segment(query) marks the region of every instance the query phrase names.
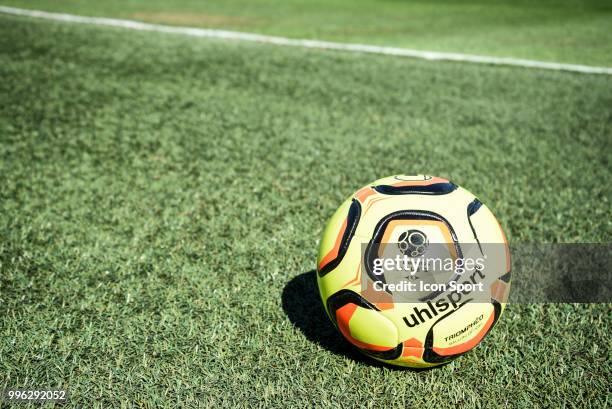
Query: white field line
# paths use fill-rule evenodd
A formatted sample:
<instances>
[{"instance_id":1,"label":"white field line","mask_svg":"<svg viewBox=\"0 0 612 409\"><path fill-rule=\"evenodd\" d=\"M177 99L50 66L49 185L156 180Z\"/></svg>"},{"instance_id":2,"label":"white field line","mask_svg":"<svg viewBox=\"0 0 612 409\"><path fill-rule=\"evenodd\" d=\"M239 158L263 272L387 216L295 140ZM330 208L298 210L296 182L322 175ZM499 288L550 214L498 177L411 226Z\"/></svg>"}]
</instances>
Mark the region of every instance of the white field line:
<instances>
[{"instance_id":1,"label":"white field line","mask_svg":"<svg viewBox=\"0 0 612 409\"><path fill-rule=\"evenodd\" d=\"M222 30L171 26L145 23L131 20L92 17L0 6L0 13L75 23L117 27L135 30L178 34L190 36L264 43L285 46L379 54L433 60L464 62L486 64L501 65L574 72L590 74L605 74L612 75L612 67L601 67L538 61L532 60L452 53L414 50L403 48L333 42L316 40L298 39Z\"/></svg>"}]
</instances>

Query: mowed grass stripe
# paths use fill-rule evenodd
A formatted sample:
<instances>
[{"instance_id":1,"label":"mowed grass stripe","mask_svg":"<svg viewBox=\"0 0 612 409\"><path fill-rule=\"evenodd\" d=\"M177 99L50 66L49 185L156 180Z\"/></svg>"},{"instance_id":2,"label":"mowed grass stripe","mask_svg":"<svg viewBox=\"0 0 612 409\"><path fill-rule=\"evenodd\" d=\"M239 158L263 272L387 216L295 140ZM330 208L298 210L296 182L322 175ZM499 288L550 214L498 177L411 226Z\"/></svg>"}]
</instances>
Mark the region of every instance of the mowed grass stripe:
<instances>
[{"instance_id":1,"label":"mowed grass stripe","mask_svg":"<svg viewBox=\"0 0 612 409\"><path fill-rule=\"evenodd\" d=\"M513 58L417 50L404 48L379 46L362 44L341 43L317 40L298 39L241 32L212 29L204 29L192 27L178 27L146 23L130 20L80 16L63 13L55 13L37 10L31 10L0 6L0 12L4 13L73 23L117 27L133 30L146 31L152 31L164 33L239 41L256 42L284 46L364 53L378 54L422 59L434 61L450 61L481 64L515 66L515 67L565 71L588 74L612 74L612 67L599 67L576 64L569 64Z\"/></svg>"},{"instance_id":2,"label":"mowed grass stripe","mask_svg":"<svg viewBox=\"0 0 612 409\"><path fill-rule=\"evenodd\" d=\"M513 2L497 1L482 3L466 0L440 3L406 1L398 2L383 2L372 0L355 0L348 3L344 0L234 0L230 2L219 0L200 1L190 0L178 0L171 2L160 0L107 0L103 2L75 2L71 0L2 0L2 5L60 13L136 20L150 23L230 30L291 38L318 39L343 43L367 44L392 47L506 57L607 67L612 67L612 9L608 0L590 0L586 2L559 0L538 2L518 1Z\"/></svg>"},{"instance_id":3,"label":"mowed grass stripe","mask_svg":"<svg viewBox=\"0 0 612 409\"><path fill-rule=\"evenodd\" d=\"M381 176L399 173L427 173L449 178L478 195L500 219L511 241L608 242L611 236L609 178L611 78L604 76L580 76L548 71L521 70L338 53L328 54L262 45L193 41L181 37L120 31L1 16L0 33L0 207L0 386L62 385L70 390L72 407L163 406L269 406L498 407L605 405L609 387L610 305L512 305L488 338L474 351L443 368L421 373L381 368L355 354L335 332L321 310L312 275L319 236L327 218L353 189Z\"/></svg>"}]
</instances>

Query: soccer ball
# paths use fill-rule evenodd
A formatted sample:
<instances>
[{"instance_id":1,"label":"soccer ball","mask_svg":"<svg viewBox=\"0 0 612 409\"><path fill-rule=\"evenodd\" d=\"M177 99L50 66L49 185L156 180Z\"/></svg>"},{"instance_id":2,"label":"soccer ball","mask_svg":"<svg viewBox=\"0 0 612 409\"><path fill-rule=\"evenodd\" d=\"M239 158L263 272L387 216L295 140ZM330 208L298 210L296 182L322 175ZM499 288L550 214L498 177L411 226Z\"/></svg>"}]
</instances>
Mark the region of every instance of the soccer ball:
<instances>
[{"instance_id":1,"label":"soccer ball","mask_svg":"<svg viewBox=\"0 0 612 409\"><path fill-rule=\"evenodd\" d=\"M494 326L505 308L510 286L510 256L505 235L500 225L490 210L468 191L442 178L423 175L413 176L397 175L378 180L358 190L341 205L328 222L321 239L317 264L317 282L322 301L329 318L348 342L370 357L390 364L417 368L436 366L450 361L474 348Z\"/></svg>"}]
</instances>

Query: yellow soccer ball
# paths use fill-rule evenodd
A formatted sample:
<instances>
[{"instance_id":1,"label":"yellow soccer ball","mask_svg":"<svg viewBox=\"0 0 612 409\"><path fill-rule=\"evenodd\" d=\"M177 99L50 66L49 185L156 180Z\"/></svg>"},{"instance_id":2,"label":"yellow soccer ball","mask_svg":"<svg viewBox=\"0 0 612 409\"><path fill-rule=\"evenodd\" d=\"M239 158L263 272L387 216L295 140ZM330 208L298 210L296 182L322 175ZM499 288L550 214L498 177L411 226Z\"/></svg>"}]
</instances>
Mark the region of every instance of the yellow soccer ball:
<instances>
[{"instance_id":1,"label":"yellow soccer ball","mask_svg":"<svg viewBox=\"0 0 612 409\"><path fill-rule=\"evenodd\" d=\"M468 191L442 178L423 175L412 176L397 175L378 180L358 190L341 205L328 222L321 239L317 264L317 282L323 304L330 319L345 339L366 355L389 364L418 368L436 366L450 361L477 346L498 321L505 307L510 286L510 256L505 235L500 225L490 210Z\"/></svg>"}]
</instances>

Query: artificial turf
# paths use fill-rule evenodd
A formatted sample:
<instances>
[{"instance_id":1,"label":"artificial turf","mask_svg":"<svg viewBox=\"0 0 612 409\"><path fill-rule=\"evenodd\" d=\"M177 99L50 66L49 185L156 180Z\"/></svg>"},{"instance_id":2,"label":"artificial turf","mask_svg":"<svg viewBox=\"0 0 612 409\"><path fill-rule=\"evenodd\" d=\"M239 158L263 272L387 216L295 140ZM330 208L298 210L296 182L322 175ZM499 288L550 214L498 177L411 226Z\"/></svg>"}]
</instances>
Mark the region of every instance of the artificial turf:
<instances>
[{"instance_id":1,"label":"artificial turf","mask_svg":"<svg viewBox=\"0 0 612 409\"><path fill-rule=\"evenodd\" d=\"M537 2L526 0L455 0L449 1L347 0L174 0L107 0L94 2L83 0L2 0L3 5L96 16L124 18L166 24L228 29L299 38L310 38L450 52L459 52L592 65L612 66L612 3L608 0L541 0Z\"/></svg>"},{"instance_id":2,"label":"artificial turf","mask_svg":"<svg viewBox=\"0 0 612 409\"><path fill-rule=\"evenodd\" d=\"M610 403L610 304L513 304L481 346L446 366L421 373L379 366L353 351L328 322L318 299L313 273L319 235L326 220L346 196L372 179L396 173L425 173L446 177L474 192L494 211L512 242L610 242L610 176L612 80L608 77L511 68L428 62L368 55L302 50L74 25L0 16L0 387L62 386L70 391L70 406L120 407L233 406L424 407L602 407Z\"/></svg>"}]
</instances>

